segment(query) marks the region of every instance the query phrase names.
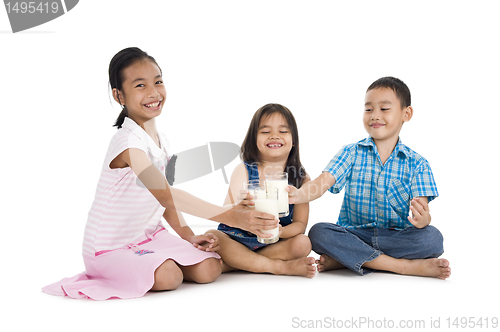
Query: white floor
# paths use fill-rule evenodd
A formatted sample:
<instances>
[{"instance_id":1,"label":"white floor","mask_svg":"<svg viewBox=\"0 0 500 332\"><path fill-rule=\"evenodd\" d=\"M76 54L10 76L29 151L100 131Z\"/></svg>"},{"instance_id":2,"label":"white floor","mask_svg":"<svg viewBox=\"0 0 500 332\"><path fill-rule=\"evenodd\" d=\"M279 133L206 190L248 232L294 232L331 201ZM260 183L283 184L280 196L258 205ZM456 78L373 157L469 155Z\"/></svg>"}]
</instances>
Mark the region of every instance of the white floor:
<instances>
[{"instance_id":1,"label":"white floor","mask_svg":"<svg viewBox=\"0 0 500 332\"><path fill-rule=\"evenodd\" d=\"M33 280L38 282L4 285L2 296L12 300L3 314L1 326L16 326L15 330L24 331L47 327L52 331L129 331L150 330L169 331L175 326L177 331L182 325L189 331L204 329L211 331L255 330L272 331L294 330L305 327L328 328L351 327L356 330L397 328L401 326L429 329L439 323L442 330L448 327L456 330L453 322L461 324L460 319L482 319L484 327L487 319L490 326L499 315L498 308L492 306L499 294L495 276L485 262L479 259L479 264L465 264L466 260L459 258L460 253L453 252L444 256L452 262L453 273L451 278L445 281L429 278L403 276L387 273L374 273L361 277L347 270L333 271L318 274L312 279L237 272L221 275L215 283L203 285L185 283L178 289L171 292L149 293L142 298L130 300L110 300L106 301L78 300L48 295L41 292L41 287L64 276L62 270L69 276L80 271L69 271L76 265L70 262L54 269L31 271L32 275L19 278L7 277L11 282Z\"/></svg>"}]
</instances>

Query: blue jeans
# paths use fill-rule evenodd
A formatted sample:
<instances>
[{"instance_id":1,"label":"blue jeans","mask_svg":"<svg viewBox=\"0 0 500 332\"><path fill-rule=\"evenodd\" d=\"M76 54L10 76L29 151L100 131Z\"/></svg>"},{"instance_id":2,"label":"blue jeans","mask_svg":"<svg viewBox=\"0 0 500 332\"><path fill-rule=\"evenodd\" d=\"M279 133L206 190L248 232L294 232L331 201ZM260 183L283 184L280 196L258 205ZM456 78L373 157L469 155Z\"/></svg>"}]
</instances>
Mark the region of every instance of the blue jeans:
<instances>
[{"instance_id":1,"label":"blue jeans","mask_svg":"<svg viewBox=\"0 0 500 332\"><path fill-rule=\"evenodd\" d=\"M344 266L359 274L364 275L374 270L362 267L363 264L373 260L382 254L395 258L416 259L438 258L444 251L443 246L443 238L438 229L430 225L421 229L410 227L403 230L396 230L380 228L352 229L329 223L316 223L310 230L308 234L312 244L313 251L320 255L325 254L331 257Z\"/></svg>"}]
</instances>

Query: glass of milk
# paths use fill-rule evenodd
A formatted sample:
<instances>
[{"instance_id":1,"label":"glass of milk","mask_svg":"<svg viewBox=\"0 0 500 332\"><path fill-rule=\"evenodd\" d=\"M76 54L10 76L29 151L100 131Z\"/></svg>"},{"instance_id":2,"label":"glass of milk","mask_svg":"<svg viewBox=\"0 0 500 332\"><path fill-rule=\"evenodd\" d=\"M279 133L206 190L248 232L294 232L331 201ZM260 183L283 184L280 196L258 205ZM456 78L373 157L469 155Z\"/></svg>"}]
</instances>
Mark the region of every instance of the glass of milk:
<instances>
[{"instance_id":1,"label":"glass of milk","mask_svg":"<svg viewBox=\"0 0 500 332\"><path fill-rule=\"evenodd\" d=\"M266 174L266 184L267 188L274 188L278 189L279 211L279 217L284 217L288 216L289 212L288 193L286 189L288 185L288 174L285 172L278 172L274 173Z\"/></svg>"},{"instance_id":2,"label":"glass of milk","mask_svg":"<svg viewBox=\"0 0 500 332\"><path fill-rule=\"evenodd\" d=\"M267 188L259 187L254 189L254 194L255 210L271 214L278 218L279 214L278 203L279 194L276 188L271 189ZM272 234L272 238L262 238L257 236L258 241L261 243L269 244L277 242L279 239L279 226L274 229L266 230L261 230L261 233Z\"/></svg>"},{"instance_id":3,"label":"glass of milk","mask_svg":"<svg viewBox=\"0 0 500 332\"><path fill-rule=\"evenodd\" d=\"M254 190L257 188L259 188L264 187L265 190L265 181L264 183L259 182L261 181L259 180L248 180L243 183L243 187L250 195L255 196L254 194Z\"/></svg>"}]
</instances>

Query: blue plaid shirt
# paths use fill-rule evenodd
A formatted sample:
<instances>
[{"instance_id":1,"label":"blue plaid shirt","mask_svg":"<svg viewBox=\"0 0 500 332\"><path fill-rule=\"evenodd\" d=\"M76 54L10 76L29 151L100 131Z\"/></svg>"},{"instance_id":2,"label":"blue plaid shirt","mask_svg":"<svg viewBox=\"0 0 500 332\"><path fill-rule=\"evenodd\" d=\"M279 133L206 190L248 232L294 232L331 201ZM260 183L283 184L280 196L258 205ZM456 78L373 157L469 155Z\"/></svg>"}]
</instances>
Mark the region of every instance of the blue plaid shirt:
<instances>
[{"instance_id":1,"label":"blue plaid shirt","mask_svg":"<svg viewBox=\"0 0 500 332\"><path fill-rule=\"evenodd\" d=\"M385 228L404 229L408 227L413 227L407 219L410 212L410 202L413 197L426 196L429 202L439 195L429 163L421 156L401 143L401 139L386 162L382 164L376 145L371 137L357 143L348 145L339 151L324 170L332 174L336 180L336 184L329 189L332 193L339 193L345 186L345 194L338 221L338 225L349 228Z\"/></svg>"}]
</instances>

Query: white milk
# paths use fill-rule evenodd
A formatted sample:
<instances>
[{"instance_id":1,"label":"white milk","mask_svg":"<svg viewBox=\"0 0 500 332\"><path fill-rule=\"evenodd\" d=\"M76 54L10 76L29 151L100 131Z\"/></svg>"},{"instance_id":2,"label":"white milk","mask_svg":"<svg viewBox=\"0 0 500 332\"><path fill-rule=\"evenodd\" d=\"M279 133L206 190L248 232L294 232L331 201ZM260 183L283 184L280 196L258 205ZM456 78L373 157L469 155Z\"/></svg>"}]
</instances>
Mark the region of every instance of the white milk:
<instances>
[{"instance_id":1,"label":"white milk","mask_svg":"<svg viewBox=\"0 0 500 332\"><path fill-rule=\"evenodd\" d=\"M288 216L289 212L288 192L286 190L288 183L286 179L282 179L284 180L268 180L266 181L268 190L274 188L278 189L278 200L279 212L279 216L282 217Z\"/></svg>"},{"instance_id":2,"label":"white milk","mask_svg":"<svg viewBox=\"0 0 500 332\"><path fill-rule=\"evenodd\" d=\"M246 189L248 190L248 194L252 196L254 196L254 200L255 198L255 191L252 189Z\"/></svg>"},{"instance_id":3,"label":"white milk","mask_svg":"<svg viewBox=\"0 0 500 332\"><path fill-rule=\"evenodd\" d=\"M268 213L274 215L277 219L279 215L278 206L276 199L261 199L255 198L254 203L255 201L255 209L258 211ZM262 243L276 243L279 239L279 226L274 229L266 230L261 230L262 233L268 234L272 234L272 238L259 238L258 236L258 241Z\"/></svg>"}]
</instances>

